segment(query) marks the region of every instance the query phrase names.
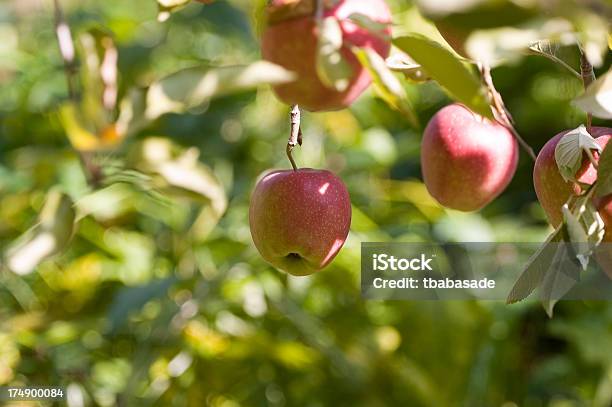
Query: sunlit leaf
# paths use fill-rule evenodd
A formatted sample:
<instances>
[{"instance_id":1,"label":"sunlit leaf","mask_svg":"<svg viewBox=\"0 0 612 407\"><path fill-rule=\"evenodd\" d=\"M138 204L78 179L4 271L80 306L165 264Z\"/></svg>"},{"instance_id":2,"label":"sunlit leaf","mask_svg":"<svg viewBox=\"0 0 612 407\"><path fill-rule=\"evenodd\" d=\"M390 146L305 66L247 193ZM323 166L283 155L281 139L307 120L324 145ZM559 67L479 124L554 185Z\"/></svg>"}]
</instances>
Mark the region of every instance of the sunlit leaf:
<instances>
[{"instance_id":1,"label":"sunlit leaf","mask_svg":"<svg viewBox=\"0 0 612 407\"><path fill-rule=\"evenodd\" d=\"M351 66L342 55L341 51L343 47L343 36L342 29L338 20L334 17L327 17L317 22L318 26L318 40L317 49L316 68L318 76L322 83L328 87L340 92L346 90L350 82L353 71Z\"/></svg>"},{"instance_id":2,"label":"sunlit leaf","mask_svg":"<svg viewBox=\"0 0 612 407\"><path fill-rule=\"evenodd\" d=\"M579 211L582 215L580 219L588 236L591 250L597 246L602 242L606 232L606 226L601 215L593 203L593 199L587 199L590 197L586 196L583 198L585 202L580 206Z\"/></svg>"},{"instance_id":3,"label":"sunlit leaf","mask_svg":"<svg viewBox=\"0 0 612 407\"><path fill-rule=\"evenodd\" d=\"M95 134L88 130L84 124L83 124L78 116L76 107L72 103L68 103L60 108L60 118L67 135L71 143L77 150L84 151L89 151L96 150L101 145Z\"/></svg>"},{"instance_id":4,"label":"sunlit leaf","mask_svg":"<svg viewBox=\"0 0 612 407\"><path fill-rule=\"evenodd\" d=\"M588 87L584 94L574 99L573 103L586 112L593 114L594 116L606 119L612 119L612 71L608 71L607 73L599 78Z\"/></svg>"},{"instance_id":5,"label":"sunlit leaf","mask_svg":"<svg viewBox=\"0 0 612 407\"><path fill-rule=\"evenodd\" d=\"M415 62L407 55L401 52L397 52L387 58L386 63L388 68L395 72L401 73L408 79L417 83L429 81L431 78L420 65Z\"/></svg>"},{"instance_id":6,"label":"sunlit leaf","mask_svg":"<svg viewBox=\"0 0 612 407\"><path fill-rule=\"evenodd\" d=\"M117 99L117 89L118 73L117 67L118 59L118 51L110 34L100 29L91 29L79 35L78 40L78 48L82 63L81 73L82 81L82 93L81 110L86 121L99 129L107 127L112 120Z\"/></svg>"},{"instance_id":7,"label":"sunlit leaf","mask_svg":"<svg viewBox=\"0 0 612 407\"><path fill-rule=\"evenodd\" d=\"M572 23L576 26L577 36L582 49L588 61L596 68L601 67L605 61L606 55L609 50L607 37L609 33L610 22L609 15L605 13L589 12L585 13L576 7L575 12L571 17Z\"/></svg>"},{"instance_id":8,"label":"sunlit leaf","mask_svg":"<svg viewBox=\"0 0 612 407\"><path fill-rule=\"evenodd\" d=\"M576 175L583 164L584 154L591 154L591 150L601 151L601 147L596 143L594 138L590 135L584 125L580 126L564 135L555 148L555 157L557 165L562 176L567 181L576 181Z\"/></svg>"},{"instance_id":9,"label":"sunlit leaf","mask_svg":"<svg viewBox=\"0 0 612 407\"><path fill-rule=\"evenodd\" d=\"M146 93L141 89L131 89L125 97L121 100L119 108L119 116L116 122L117 133L126 137L136 133L146 126L149 122L145 115L146 105Z\"/></svg>"},{"instance_id":10,"label":"sunlit leaf","mask_svg":"<svg viewBox=\"0 0 612 407\"><path fill-rule=\"evenodd\" d=\"M152 276L155 252L155 248L153 237L136 231L127 230L115 227L104 230L104 235L103 248L113 255L114 261L108 271L106 278L120 281L125 284L131 285L142 284L150 280Z\"/></svg>"},{"instance_id":11,"label":"sunlit leaf","mask_svg":"<svg viewBox=\"0 0 612 407\"><path fill-rule=\"evenodd\" d=\"M75 218L75 212L72 201L67 195L57 189L53 189L48 193L46 201L39 215L38 223L32 228L26 232L12 245L7 249L5 256L7 267L18 274L29 274L44 260L60 252L68 245L72 236Z\"/></svg>"},{"instance_id":12,"label":"sunlit leaf","mask_svg":"<svg viewBox=\"0 0 612 407\"><path fill-rule=\"evenodd\" d=\"M408 120L414 127L418 127L418 120L415 111L411 105L404 88L399 80L387 66L385 60L373 50L368 48L355 48L354 52L357 56L362 64L369 72L380 97L384 100L391 106L405 115Z\"/></svg>"},{"instance_id":13,"label":"sunlit leaf","mask_svg":"<svg viewBox=\"0 0 612 407\"><path fill-rule=\"evenodd\" d=\"M157 0L158 4L165 8L177 7L188 3L192 0Z\"/></svg>"},{"instance_id":14,"label":"sunlit leaf","mask_svg":"<svg viewBox=\"0 0 612 407\"><path fill-rule=\"evenodd\" d=\"M79 199L75 204L79 211L77 215L79 219L88 216L92 216L102 221L105 221L119 217L133 207L135 196L134 192L127 183L117 182L103 188L95 191Z\"/></svg>"},{"instance_id":15,"label":"sunlit leaf","mask_svg":"<svg viewBox=\"0 0 612 407\"><path fill-rule=\"evenodd\" d=\"M552 51L552 48L548 48L539 40L543 38L549 39L545 43L552 44L551 39L564 40L563 44L567 46L570 40L575 42L572 25L566 19L533 20L525 25L517 27L503 27L485 30L475 30L466 41L465 47L467 55L474 60L482 62L494 67L502 64L515 62L524 56L528 50L534 53L539 53L551 58L556 57L554 53L549 54L545 51Z\"/></svg>"},{"instance_id":16,"label":"sunlit leaf","mask_svg":"<svg viewBox=\"0 0 612 407\"><path fill-rule=\"evenodd\" d=\"M158 6L158 21L163 22L167 20L170 16L172 12L176 11L187 5L192 0L157 0Z\"/></svg>"},{"instance_id":17,"label":"sunlit leaf","mask_svg":"<svg viewBox=\"0 0 612 407\"><path fill-rule=\"evenodd\" d=\"M284 343L275 344L273 356L278 360L278 362L290 369L303 370L307 369L318 361L318 353L313 349L299 342L286 342Z\"/></svg>"},{"instance_id":18,"label":"sunlit leaf","mask_svg":"<svg viewBox=\"0 0 612 407\"><path fill-rule=\"evenodd\" d=\"M157 189L173 196L183 197L210 204L215 213L219 216L224 213L227 206L227 200L224 189L210 169L198 160L199 152L196 148L184 150L177 146L172 144L169 140L161 138L149 138L135 146L131 154L130 163L137 169L154 176L153 182Z\"/></svg>"},{"instance_id":19,"label":"sunlit leaf","mask_svg":"<svg viewBox=\"0 0 612 407\"><path fill-rule=\"evenodd\" d=\"M359 26L365 29L369 32L383 39L389 39L389 35L387 31L389 28L389 24L379 22L374 20L368 16L364 14L360 13L352 13L346 18Z\"/></svg>"},{"instance_id":20,"label":"sunlit leaf","mask_svg":"<svg viewBox=\"0 0 612 407\"><path fill-rule=\"evenodd\" d=\"M151 84L147 92L145 117L149 120L153 120L166 113L181 113L204 104L214 97L227 95L252 89L265 84L278 84L290 82L296 78L294 74L279 66L266 61L259 61L247 66L235 66L209 69L201 68L193 68L182 70Z\"/></svg>"},{"instance_id":21,"label":"sunlit leaf","mask_svg":"<svg viewBox=\"0 0 612 407\"><path fill-rule=\"evenodd\" d=\"M193 320L188 322L183 331L183 333L186 343L196 351L201 357L215 357L227 351L231 343L229 339L224 335L208 327L201 322L196 320Z\"/></svg>"},{"instance_id":22,"label":"sunlit leaf","mask_svg":"<svg viewBox=\"0 0 612 407\"><path fill-rule=\"evenodd\" d=\"M419 0L415 2L426 15L443 16L449 14L464 12L471 10L484 3L486 3L486 0L462 0L440 1Z\"/></svg>"},{"instance_id":23,"label":"sunlit leaf","mask_svg":"<svg viewBox=\"0 0 612 407\"><path fill-rule=\"evenodd\" d=\"M443 46L427 38L417 34L411 34L394 39L393 43L404 52L408 54L414 61L422 66L428 74L450 93L453 98L469 107L473 111L492 120L493 114L486 97L486 92L481 82L459 59Z\"/></svg>"},{"instance_id":24,"label":"sunlit leaf","mask_svg":"<svg viewBox=\"0 0 612 407\"><path fill-rule=\"evenodd\" d=\"M99 135L90 130L91 126L86 123L81 113L73 103L67 102L59 109L60 119L65 130L66 134L72 145L76 150L85 152L109 149L116 147L123 141L124 134L119 132L117 127L112 123L100 130Z\"/></svg>"},{"instance_id":25,"label":"sunlit leaf","mask_svg":"<svg viewBox=\"0 0 612 407\"><path fill-rule=\"evenodd\" d=\"M591 248L586 230L580 221L577 215L576 215L570 211L567 205L563 205L562 210L565 224L567 228L568 236L577 258L580 262L584 271L588 266L589 256L591 252Z\"/></svg>"}]
</instances>

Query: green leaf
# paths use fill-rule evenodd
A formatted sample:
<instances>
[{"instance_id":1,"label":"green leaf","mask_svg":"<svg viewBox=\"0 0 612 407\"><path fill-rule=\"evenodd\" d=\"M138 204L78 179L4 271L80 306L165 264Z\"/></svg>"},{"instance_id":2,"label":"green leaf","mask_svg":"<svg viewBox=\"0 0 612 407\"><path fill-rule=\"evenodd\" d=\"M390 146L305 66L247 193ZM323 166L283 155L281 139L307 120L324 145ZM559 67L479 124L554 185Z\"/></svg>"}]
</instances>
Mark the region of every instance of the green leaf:
<instances>
[{"instance_id":1,"label":"green leaf","mask_svg":"<svg viewBox=\"0 0 612 407\"><path fill-rule=\"evenodd\" d=\"M573 100L573 104L586 112L603 119L612 119L612 70L610 70L590 85L582 95Z\"/></svg>"},{"instance_id":2,"label":"green leaf","mask_svg":"<svg viewBox=\"0 0 612 407\"><path fill-rule=\"evenodd\" d=\"M19 238L5 251L5 258L8 268L14 272L21 275L29 274L44 260L62 251L68 244L72 237L75 218L75 212L72 201L69 196L57 189L51 189L47 195L46 201L39 216L38 223Z\"/></svg>"},{"instance_id":3,"label":"green leaf","mask_svg":"<svg viewBox=\"0 0 612 407\"><path fill-rule=\"evenodd\" d=\"M552 234L548 238L533 256L529 260L524 270L512 288L506 300L507 304L512 304L523 300L529 296L542 282L555 254L559 242L563 241L564 234L566 233L565 226L559 228Z\"/></svg>"},{"instance_id":4,"label":"green leaf","mask_svg":"<svg viewBox=\"0 0 612 407\"><path fill-rule=\"evenodd\" d=\"M600 197L604 197L612 193L612 148L605 148L603 152L601 153L598 164L598 176L596 194Z\"/></svg>"},{"instance_id":5,"label":"green leaf","mask_svg":"<svg viewBox=\"0 0 612 407\"><path fill-rule=\"evenodd\" d=\"M115 182L104 188L96 190L82 197L75 202L75 206L78 208L77 221L87 216L92 216L97 220L102 222L116 219L123 215L132 209L136 197L135 191L131 189L128 183L122 182Z\"/></svg>"},{"instance_id":6,"label":"green leaf","mask_svg":"<svg viewBox=\"0 0 612 407\"><path fill-rule=\"evenodd\" d=\"M368 32L378 36L388 41L389 35L387 31L389 28L389 24L376 21L364 14L360 13L352 13L346 18L353 22L357 25L367 30Z\"/></svg>"},{"instance_id":7,"label":"green leaf","mask_svg":"<svg viewBox=\"0 0 612 407\"><path fill-rule=\"evenodd\" d=\"M482 5L487 3L487 0L465 0L443 1L417 0L416 3L425 15L432 17L441 17L449 14L460 13L466 13Z\"/></svg>"},{"instance_id":8,"label":"green leaf","mask_svg":"<svg viewBox=\"0 0 612 407\"><path fill-rule=\"evenodd\" d=\"M110 34L100 29L93 28L79 35L78 42L78 48L82 62L80 71L82 80L82 96L81 109L85 118L89 123L93 123L97 129L102 129L110 124L112 113L116 107L118 70L117 65L118 51Z\"/></svg>"},{"instance_id":9,"label":"green leaf","mask_svg":"<svg viewBox=\"0 0 612 407\"><path fill-rule=\"evenodd\" d=\"M413 82L420 83L431 80L431 78L420 65L415 62L409 57L406 54L398 52L386 59L387 67L393 71L403 74L407 79Z\"/></svg>"},{"instance_id":10,"label":"green leaf","mask_svg":"<svg viewBox=\"0 0 612 407\"><path fill-rule=\"evenodd\" d=\"M119 115L116 122L117 133L125 137L136 134L136 133L144 128L149 122L145 114L146 112L146 93L144 90L134 88L129 90L128 94L121 100L119 107Z\"/></svg>"},{"instance_id":11,"label":"green leaf","mask_svg":"<svg viewBox=\"0 0 612 407\"><path fill-rule=\"evenodd\" d=\"M119 133L118 129L115 125L111 124L102 129L94 129L91 121L84 117L82 110L72 102L67 102L59 107L59 118L66 134L72 145L77 151L98 151L111 149L116 147L123 141L125 133Z\"/></svg>"},{"instance_id":12,"label":"green leaf","mask_svg":"<svg viewBox=\"0 0 612 407\"><path fill-rule=\"evenodd\" d=\"M147 120L154 120L165 113L183 113L190 109L198 107L210 101L212 98L250 90L264 84L279 84L293 81L296 77L293 73L275 64L265 61L259 61L247 66L236 66L208 69L198 67L181 70L150 85L146 97L146 105L145 116Z\"/></svg>"},{"instance_id":13,"label":"green leaf","mask_svg":"<svg viewBox=\"0 0 612 407\"><path fill-rule=\"evenodd\" d=\"M218 218L225 212L227 205L227 200L224 188L209 168L198 160L199 156L199 150L192 148L185 150L171 143L168 139L160 138L149 138L135 146L130 155L129 162L136 169L152 176L154 187L160 191L171 196L186 198L210 205Z\"/></svg>"},{"instance_id":14,"label":"green leaf","mask_svg":"<svg viewBox=\"0 0 612 407\"><path fill-rule=\"evenodd\" d=\"M477 30L471 33L465 44L466 53L471 59L485 63L492 67L518 62L526 54L531 53L544 56L558 63L564 63L555 55L558 47L551 39L557 40L563 36L567 37L571 35L573 28L569 22L561 20L555 24L546 24L546 21L537 19L516 27L502 27L484 30ZM540 40L545 37L548 40Z\"/></svg>"},{"instance_id":15,"label":"green leaf","mask_svg":"<svg viewBox=\"0 0 612 407\"><path fill-rule=\"evenodd\" d=\"M579 198L577 207L581 222L584 226L590 244L591 250L601 243L605 234L605 224L602 218L589 194L585 194Z\"/></svg>"},{"instance_id":16,"label":"green leaf","mask_svg":"<svg viewBox=\"0 0 612 407\"><path fill-rule=\"evenodd\" d=\"M167 20L172 12L176 11L182 8L192 1L190 0L157 0L158 6L158 21L162 22Z\"/></svg>"},{"instance_id":17,"label":"green leaf","mask_svg":"<svg viewBox=\"0 0 612 407\"><path fill-rule=\"evenodd\" d=\"M542 281L540 291L540 299L543 306L549 317L553 316L554 305L580 281L580 270L582 266L577 260L571 245L561 243L556 245L558 246L553 259Z\"/></svg>"},{"instance_id":18,"label":"green leaf","mask_svg":"<svg viewBox=\"0 0 612 407\"><path fill-rule=\"evenodd\" d=\"M348 61L346 61L341 52L343 45L343 36L342 29L338 20L334 17L327 17L317 22L319 35L318 36L316 67L318 76L322 83L328 87L336 90L340 92L346 90L350 82L353 71Z\"/></svg>"},{"instance_id":19,"label":"green leaf","mask_svg":"<svg viewBox=\"0 0 612 407\"><path fill-rule=\"evenodd\" d=\"M145 304L150 301L157 298L162 298L166 295L169 288L177 281L176 277L172 276L167 278L152 281L146 284L132 287L126 287L121 289L115 296L110 307L107 318L110 323L109 329L111 334L116 334L119 329L125 325L131 313L140 311Z\"/></svg>"},{"instance_id":20,"label":"green leaf","mask_svg":"<svg viewBox=\"0 0 612 407\"><path fill-rule=\"evenodd\" d=\"M418 34L410 34L393 40L394 45L410 56L417 64L421 65L426 72L444 88L448 91L453 98L469 107L472 111L490 119L494 118L491 108L486 96L486 91L480 80L454 55L447 49L438 43Z\"/></svg>"},{"instance_id":21,"label":"green leaf","mask_svg":"<svg viewBox=\"0 0 612 407\"><path fill-rule=\"evenodd\" d=\"M567 205L563 205L562 210L564 220L567 230L570 243L571 243L577 258L582 266L583 270L586 270L588 266L589 257L592 251L589 243L589 239L584 227L577 216L570 211Z\"/></svg>"},{"instance_id":22,"label":"green leaf","mask_svg":"<svg viewBox=\"0 0 612 407\"><path fill-rule=\"evenodd\" d=\"M591 154L591 150L601 151L601 147L596 143L594 138L590 135L584 125L580 126L564 135L555 148L555 157L557 165L562 176L567 181L576 181L576 175L582 166L584 157L583 153Z\"/></svg>"},{"instance_id":23,"label":"green leaf","mask_svg":"<svg viewBox=\"0 0 612 407\"><path fill-rule=\"evenodd\" d=\"M190 2L192 0L157 0L158 4L163 7L168 8L178 7L186 4Z\"/></svg>"},{"instance_id":24,"label":"green leaf","mask_svg":"<svg viewBox=\"0 0 612 407\"><path fill-rule=\"evenodd\" d=\"M610 19L609 14L592 12L584 13L581 8L577 7L570 19L575 29L577 38L586 57L591 64L597 68L601 67L604 63L609 50L607 37L609 33ZM607 7L610 7L608 2Z\"/></svg>"},{"instance_id":25,"label":"green leaf","mask_svg":"<svg viewBox=\"0 0 612 407\"><path fill-rule=\"evenodd\" d=\"M395 109L404 114L409 121L414 127L418 127L418 118L407 96L405 89L399 80L387 66L385 60L377 53L373 50L368 48L355 48L353 51L360 61L363 66L368 70L372 78L375 88L382 99Z\"/></svg>"}]
</instances>

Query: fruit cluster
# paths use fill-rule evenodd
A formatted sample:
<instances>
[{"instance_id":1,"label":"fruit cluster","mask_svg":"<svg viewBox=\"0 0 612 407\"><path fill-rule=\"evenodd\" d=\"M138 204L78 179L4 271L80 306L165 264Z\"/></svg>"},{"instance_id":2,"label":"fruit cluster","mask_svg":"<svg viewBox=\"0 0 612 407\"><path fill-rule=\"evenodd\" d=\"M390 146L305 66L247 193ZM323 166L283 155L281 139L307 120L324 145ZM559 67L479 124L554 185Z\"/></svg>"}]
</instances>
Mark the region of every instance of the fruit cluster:
<instances>
[{"instance_id":1,"label":"fruit cluster","mask_svg":"<svg viewBox=\"0 0 612 407\"><path fill-rule=\"evenodd\" d=\"M373 81L353 53L353 47L368 48L384 58L389 55L391 12L383 0L341 0L327 1L305 0L272 0L267 7L267 25L262 36L262 53L264 58L296 73L296 81L273 87L280 101L312 111L327 111L347 108ZM253 240L261 255L273 266L295 275L309 275L327 266L341 249L347 237L351 219L350 197L342 181L330 172L310 169L270 172L260 180L252 195L249 218ZM424 131L421 152L421 165L424 182L431 195L444 207L462 211L476 211L487 205L503 192L514 176L519 159L519 144L510 124L483 117L459 103L447 106L435 114ZM534 171L535 190L551 224L556 227L564 220L561 209L570 196L583 194L584 186L594 184L598 172L586 155L574 181L563 179L555 158L556 147L565 132L550 139L537 158ZM331 85L320 69L322 52L336 67L343 63L351 69L342 87ZM593 200L606 226L605 242L612 242L612 196ZM595 127L589 131L603 150L612 136L612 129ZM322 44L323 20L332 19L338 27L337 37ZM356 16L369 24L359 24ZM609 263L612 271L612 254Z\"/></svg>"}]
</instances>

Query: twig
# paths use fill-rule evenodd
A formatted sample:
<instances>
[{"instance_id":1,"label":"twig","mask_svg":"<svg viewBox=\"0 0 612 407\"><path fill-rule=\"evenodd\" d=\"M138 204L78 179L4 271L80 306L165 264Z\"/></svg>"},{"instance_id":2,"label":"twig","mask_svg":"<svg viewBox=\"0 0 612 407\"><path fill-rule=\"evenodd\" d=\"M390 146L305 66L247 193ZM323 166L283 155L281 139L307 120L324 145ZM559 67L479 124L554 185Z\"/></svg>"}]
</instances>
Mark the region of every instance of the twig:
<instances>
[{"instance_id":1,"label":"twig","mask_svg":"<svg viewBox=\"0 0 612 407\"><path fill-rule=\"evenodd\" d=\"M589 85L595 81L596 79L594 72L593 66L588 60L582 48L579 45L580 55L580 64L581 76L585 91L589 86ZM587 130L590 134L592 125L592 113L587 113L586 124Z\"/></svg>"},{"instance_id":2,"label":"twig","mask_svg":"<svg viewBox=\"0 0 612 407\"><path fill-rule=\"evenodd\" d=\"M70 28L65 19L59 0L53 0L55 21L55 30L60 52L62 58L68 91L69 96L72 102L76 104L78 102L75 81L76 83L75 54L74 44ZM100 185L102 174L101 169L93 163L91 155L83 152L75 148L75 151L78 156L89 185L95 188Z\"/></svg>"},{"instance_id":3,"label":"twig","mask_svg":"<svg viewBox=\"0 0 612 407\"><path fill-rule=\"evenodd\" d=\"M534 151L524 139L520 135L516 130L513 124L514 122L512 116L506 108L501 96L494 86L490 68L487 64L478 63L482 78L490 93L494 109L494 115L496 120L510 131L524 150L527 152L531 159L535 162L537 157Z\"/></svg>"},{"instance_id":4,"label":"twig","mask_svg":"<svg viewBox=\"0 0 612 407\"><path fill-rule=\"evenodd\" d=\"M580 81L582 79L581 74L578 72L567 63L555 55L544 52L542 52L538 50L531 49L531 50L534 54L542 56L558 64L564 68L569 72L576 78Z\"/></svg>"},{"instance_id":5,"label":"twig","mask_svg":"<svg viewBox=\"0 0 612 407\"><path fill-rule=\"evenodd\" d=\"M567 63L555 55L543 54L544 56L548 58L552 61L560 65L566 69L574 76L578 79L581 79L581 75L573 68Z\"/></svg>"},{"instance_id":6,"label":"twig","mask_svg":"<svg viewBox=\"0 0 612 407\"><path fill-rule=\"evenodd\" d=\"M292 150L298 145L302 146L302 133L300 124L301 122L301 114L298 105L294 105L291 110L290 115L291 125L290 136L287 144L286 151L288 157L290 161L294 171L299 170L292 156Z\"/></svg>"},{"instance_id":7,"label":"twig","mask_svg":"<svg viewBox=\"0 0 612 407\"><path fill-rule=\"evenodd\" d=\"M316 4L315 15L316 20L319 21L323 19L324 11L324 0L316 0Z\"/></svg>"},{"instance_id":8,"label":"twig","mask_svg":"<svg viewBox=\"0 0 612 407\"><path fill-rule=\"evenodd\" d=\"M595 169L596 170L598 170L599 169L597 160L595 158L590 148L588 149L585 150L585 151L589 160Z\"/></svg>"},{"instance_id":9,"label":"twig","mask_svg":"<svg viewBox=\"0 0 612 407\"><path fill-rule=\"evenodd\" d=\"M74 83L75 79L75 70L74 66L75 52L71 31L65 19L60 5L59 0L54 0L55 20L55 30L61 55L62 57L69 95L72 100L76 102L76 87Z\"/></svg>"}]
</instances>

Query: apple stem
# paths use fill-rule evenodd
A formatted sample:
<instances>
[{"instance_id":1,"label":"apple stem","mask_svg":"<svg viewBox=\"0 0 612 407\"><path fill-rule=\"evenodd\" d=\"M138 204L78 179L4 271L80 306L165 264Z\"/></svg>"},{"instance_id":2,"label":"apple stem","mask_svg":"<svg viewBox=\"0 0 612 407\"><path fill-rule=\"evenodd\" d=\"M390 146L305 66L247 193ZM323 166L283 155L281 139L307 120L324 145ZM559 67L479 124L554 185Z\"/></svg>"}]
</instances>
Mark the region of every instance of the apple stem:
<instances>
[{"instance_id":1,"label":"apple stem","mask_svg":"<svg viewBox=\"0 0 612 407\"><path fill-rule=\"evenodd\" d=\"M582 48L579 45L580 55L580 65L581 75L585 91L589 86L590 84L594 82L596 78L594 72L593 66L588 60ZM587 131L591 132L592 122L592 114L587 112L586 123Z\"/></svg>"},{"instance_id":2,"label":"apple stem","mask_svg":"<svg viewBox=\"0 0 612 407\"><path fill-rule=\"evenodd\" d=\"M531 146L522 138L513 125L514 121L510 113L507 109L500 94L496 89L493 82L490 65L478 62L478 66L483 80L490 94L492 103L493 111L496 120L510 131L517 140L519 144L527 153L534 162L536 161L537 157Z\"/></svg>"},{"instance_id":3,"label":"apple stem","mask_svg":"<svg viewBox=\"0 0 612 407\"><path fill-rule=\"evenodd\" d=\"M63 63L69 97L74 104L78 103L75 81L76 68L75 61L75 52L72 34L69 26L64 16L59 0L54 0L55 31L58 44ZM87 179L89 185L95 188L100 185L102 174L101 169L93 163L90 154L80 151L75 148L75 150Z\"/></svg>"},{"instance_id":4,"label":"apple stem","mask_svg":"<svg viewBox=\"0 0 612 407\"><path fill-rule=\"evenodd\" d=\"M292 153L293 149L298 145L302 145L301 117L299 106L297 105L293 105L290 114L290 119L291 125L290 136L287 145L286 149L286 153L294 171L299 170L293 158Z\"/></svg>"},{"instance_id":5,"label":"apple stem","mask_svg":"<svg viewBox=\"0 0 612 407\"><path fill-rule=\"evenodd\" d=\"M587 149L585 150L588 158L595 169L596 170L598 170L598 163L593 154L591 150L592 149Z\"/></svg>"}]
</instances>

